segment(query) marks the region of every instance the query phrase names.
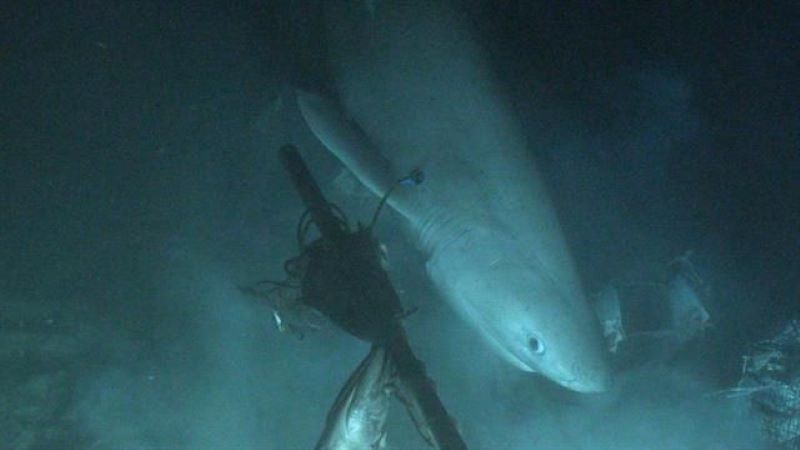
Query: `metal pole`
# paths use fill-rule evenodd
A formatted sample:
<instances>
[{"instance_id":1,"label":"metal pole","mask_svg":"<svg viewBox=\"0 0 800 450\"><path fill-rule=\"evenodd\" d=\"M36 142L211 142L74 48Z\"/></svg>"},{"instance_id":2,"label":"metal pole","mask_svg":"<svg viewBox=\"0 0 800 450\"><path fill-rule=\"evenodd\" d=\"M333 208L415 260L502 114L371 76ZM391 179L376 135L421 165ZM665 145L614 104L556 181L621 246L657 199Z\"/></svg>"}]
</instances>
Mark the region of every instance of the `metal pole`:
<instances>
[{"instance_id":1,"label":"metal pole","mask_svg":"<svg viewBox=\"0 0 800 450\"><path fill-rule=\"evenodd\" d=\"M388 345L388 350L397 368L400 387L399 398L406 406L409 413L423 438L436 448L446 450L467 450L467 446L460 434L452 417L448 414L437 393L433 381L427 376L424 363L415 357L402 329Z\"/></svg>"},{"instance_id":2,"label":"metal pole","mask_svg":"<svg viewBox=\"0 0 800 450\"><path fill-rule=\"evenodd\" d=\"M292 180L305 205L309 208L311 217L318 228L323 238L336 241L344 237L345 232L332 212L319 187L310 173L297 148L287 143L280 150L279 155L281 161Z\"/></svg>"},{"instance_id":3,"label":"metal pole","mask_svg":"<svg viewBox=\"0 0 800 450\"><path fill-rule=\"evenodd\" d=\"M385 271L374 254L365 251L365 245L373 243L368 230L359 230L360 234L348 232L334 214L296 148L290 144L280 148L280 158L322 236L321 241L331 241L336 244L312 254L316 260L308 264L319 269L303 277L303 290L313 291L317 308L348 332L359 338L371 340L373 344L385 346L396 366L400 387L398 396L405 404L423 438L438 449L455 450L466 450L467 446L459 434L454 422L439 398L433 383L427 375L423 363L415 357L399 319L400 306L398 297Z\"/></svg>"}]
</instances>

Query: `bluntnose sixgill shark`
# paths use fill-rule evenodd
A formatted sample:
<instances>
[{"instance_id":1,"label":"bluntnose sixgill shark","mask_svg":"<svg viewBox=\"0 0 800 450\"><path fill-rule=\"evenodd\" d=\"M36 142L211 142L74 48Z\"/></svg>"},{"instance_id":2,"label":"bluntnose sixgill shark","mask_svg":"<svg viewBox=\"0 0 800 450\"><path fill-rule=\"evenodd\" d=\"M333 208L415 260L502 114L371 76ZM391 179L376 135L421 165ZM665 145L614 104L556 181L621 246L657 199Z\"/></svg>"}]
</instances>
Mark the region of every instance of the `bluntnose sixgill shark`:
<instances>
[{"instance_id":1,"label":"bluntnose sixgill shark","mask_svg":"<svg viewBox=\"0 0 800 450\"><path fill-rule=\"evenodd\" d=\"M298 104L307 123L319 140L376 195L383 195L401 175L420 169L427 179L419 186L396 188L387 202L406 218L421 249L427 254L427 271L435 287L448 302L502 357L521 369L539 373L572 390L583 392L604 392L611 383L602 334L586 300L556 216L527 145L520 123L489 69L486 56L477 43L464 16L449 2L428 0L380 1L367 8L362 1L329 0L325 2L328 64L333 74L336 99L304 91L298 93Z\"/></svg>"}]
</instances>

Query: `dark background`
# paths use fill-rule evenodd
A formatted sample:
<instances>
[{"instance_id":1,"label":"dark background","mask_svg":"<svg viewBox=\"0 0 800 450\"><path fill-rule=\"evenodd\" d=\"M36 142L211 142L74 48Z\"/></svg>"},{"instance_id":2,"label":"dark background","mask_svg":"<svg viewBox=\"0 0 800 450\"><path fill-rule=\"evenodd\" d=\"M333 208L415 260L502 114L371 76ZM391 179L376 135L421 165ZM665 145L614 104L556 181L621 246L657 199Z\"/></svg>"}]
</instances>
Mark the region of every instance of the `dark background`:
<instances>
[{"instance_id":1,"label":"dark background","mask_svg":"<svg viewBox=\"0 0 800 450\"><path fill-rule=\"evenodd\" d=\"M208 297L203 275L186 275L176 266L214 267L227 287L277 271L282 260L293 252L293 226L300 207L275 158L278 145L291 140L305 149L319 149L284 92L300 67L308 74L318 50L314 2L190 2L126 1L30 2L2 7L0 15L0 299L75 312L87 323L105 323L146 361L157 362L178 342L205 335L206 314L190 309L193 286ZM520 114L549 184L589 292L611 281L658 281L666 262L688 250L714 294L707 305L715 325L699 357L713 385L731 385L738 376L742 346L770 335L800 308L800 16L797 3L631 2L471 2L465 6ZM329 156L317 150L310 162L327 188L340 169ZM388 237L403 258L423 264L402 238ZM181 357L194 362L215 358L201 349L187 347ZM400 269L396 277L422 284L422 269ZM330 381L312 424L330 401L339 381ZM187 283L173 297L165 299L164 290L176 280ZM111 344L102 358L125 359ZM269 314L259 309L259 326L269 326ZM269 417L272 406L262 406L261 414ZM383 228L395 230L396 220Z\"/></svg>"}]
</instances>

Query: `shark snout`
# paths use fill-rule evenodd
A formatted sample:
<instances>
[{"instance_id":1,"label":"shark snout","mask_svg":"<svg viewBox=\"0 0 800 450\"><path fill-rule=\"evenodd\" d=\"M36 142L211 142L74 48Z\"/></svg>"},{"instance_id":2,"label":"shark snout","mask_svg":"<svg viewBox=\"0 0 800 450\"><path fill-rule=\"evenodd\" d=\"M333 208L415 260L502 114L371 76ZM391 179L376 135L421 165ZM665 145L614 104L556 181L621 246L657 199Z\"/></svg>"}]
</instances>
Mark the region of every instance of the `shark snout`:
<instances>
[{"instance_id":1,"label":"shark snout","mask_svg":"<svg viewBox=\"0 0 800 450\"><path fill-rule=\"evenodd\" d=\"M599 393L608 391L611 387L613 383L613 377L610 369L606 363L597 363L590 365L582 364L574 366L571 371L575 376L564 380L561 384L565 387L578 392L587 393Z\"/></svg>"}]
</instances>

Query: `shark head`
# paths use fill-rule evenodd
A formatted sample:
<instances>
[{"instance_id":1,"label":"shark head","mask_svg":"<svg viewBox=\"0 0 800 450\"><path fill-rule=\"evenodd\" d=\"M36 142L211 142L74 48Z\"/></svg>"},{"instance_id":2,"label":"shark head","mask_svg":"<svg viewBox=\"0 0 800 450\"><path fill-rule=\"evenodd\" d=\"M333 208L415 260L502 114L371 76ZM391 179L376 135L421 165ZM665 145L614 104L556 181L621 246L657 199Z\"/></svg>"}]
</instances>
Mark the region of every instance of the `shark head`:
<instances>
[{"instance_id":1,"label":"shark head","mask_svg":"<svg viewBox=\"0 0 800 450\"><path fill-rule=\"evenodd\" d=\"M430 260L428 269L433 281L455 309L477 330L499 355L522 370L539 373L566 388L578 392L604 392L611 386L611 375L603 339L599 326L580 289L571 279L561 280L531 252L521 251L515 243L496 234L470 232L468 237L452 243Z\"/></svg>"}]
</instances>

